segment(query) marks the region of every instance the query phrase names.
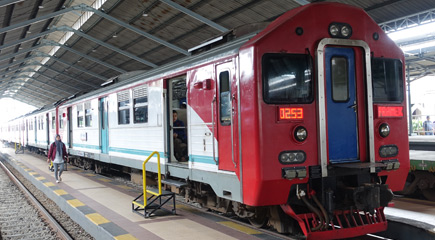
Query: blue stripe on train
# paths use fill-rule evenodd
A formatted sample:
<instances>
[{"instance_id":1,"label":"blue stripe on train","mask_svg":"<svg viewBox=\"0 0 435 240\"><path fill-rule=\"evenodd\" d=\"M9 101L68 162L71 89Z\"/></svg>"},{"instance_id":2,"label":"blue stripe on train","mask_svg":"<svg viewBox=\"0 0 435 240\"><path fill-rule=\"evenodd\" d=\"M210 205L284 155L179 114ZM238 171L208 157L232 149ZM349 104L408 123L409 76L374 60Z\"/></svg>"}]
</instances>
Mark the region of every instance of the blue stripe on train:
<instances>
[{"instance_id":1,"label":"blue stripe on train","mask_svg":"<svg viewBox=\"0 0 435 240\"><path fill-rule=\"evenodd\" d=\"M123 148L109 147L109 152L116 152L135 155L145 156L149 156L153 151L145 150L133 149ZM200 155L189 155L189 161L201 163L212 164L216 164L213 159L213 157ZM100 146L81 144L73 144L74 147L85 148L92 149L96 149L98 150L102 148ZM159 153L162 159L166 156L163 152L159 152ZM218 161L218 158L216 158L216 161Z\"/></svg>"}]
</instances>

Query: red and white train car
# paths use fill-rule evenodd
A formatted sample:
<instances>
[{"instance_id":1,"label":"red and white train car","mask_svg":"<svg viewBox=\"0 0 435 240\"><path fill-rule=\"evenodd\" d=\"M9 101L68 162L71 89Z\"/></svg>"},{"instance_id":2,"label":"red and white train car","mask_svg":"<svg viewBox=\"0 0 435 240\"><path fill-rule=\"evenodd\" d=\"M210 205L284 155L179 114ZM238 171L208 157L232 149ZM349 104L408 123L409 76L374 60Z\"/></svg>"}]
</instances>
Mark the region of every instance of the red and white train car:
<instances>
[{"instance_id":1,"label":"red and white train car","mask_svg":"<svg viewBox=\"0 0 435 240\"><path fill-rule=\"evenodd\" d=\"M327 239L346 238L386 230L387 223L382 209L392 200L392 192L403 188L409 168L409 151L405 111L404 54L363 10L351 6L335 3L317 3L303 6L287 12L256 34L245 36L202 53L208 46L196 49L197 54L66 102L55 108L38 112L30 116L38 127L35 137L49 143L47 138L39 137L39 133L49 136L60 133L69 148L69 152L79 158L140 169L142 159L156 149L164 156L162 168L166 176L182 181L187 179L186 197L220 211L231 211L259 226L269 224L282 233L302 234L311 239ZM188 163L179 163L174 156L172 110L178 110L187 127ZM156 162L152 160L150 170L156 171ZM230 33L219 40L229 38Z\"/></svg>"}]
</instances>

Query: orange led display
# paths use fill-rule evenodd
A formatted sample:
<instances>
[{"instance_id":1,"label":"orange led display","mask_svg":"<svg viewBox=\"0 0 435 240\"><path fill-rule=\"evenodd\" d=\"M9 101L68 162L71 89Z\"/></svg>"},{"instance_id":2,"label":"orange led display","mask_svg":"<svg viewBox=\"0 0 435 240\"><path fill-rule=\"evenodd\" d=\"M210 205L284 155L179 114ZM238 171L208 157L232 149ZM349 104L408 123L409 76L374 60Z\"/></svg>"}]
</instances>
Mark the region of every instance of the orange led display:
<instances>
[{"instance_id":1,"label":"orange led display","mask_svg":"<svg viewBox=\"0 0 435 240\"><path fill-rule=\"evenodd\" d=\"M279 110L279 119L282 120L292 120L303 119L303 108L296 108L284 107L280 107Z\"/></svg>"},{"instance_id":2,"label":"orange led display","mask_svg":"<svg viewBox=\"0 0 435 240\"><path fill-rule=\"evenodd\" d=\"M378 106L378 116L379 118L392 117L403 117L403 107L401 106Z\"/></svg>"}]
</instances>

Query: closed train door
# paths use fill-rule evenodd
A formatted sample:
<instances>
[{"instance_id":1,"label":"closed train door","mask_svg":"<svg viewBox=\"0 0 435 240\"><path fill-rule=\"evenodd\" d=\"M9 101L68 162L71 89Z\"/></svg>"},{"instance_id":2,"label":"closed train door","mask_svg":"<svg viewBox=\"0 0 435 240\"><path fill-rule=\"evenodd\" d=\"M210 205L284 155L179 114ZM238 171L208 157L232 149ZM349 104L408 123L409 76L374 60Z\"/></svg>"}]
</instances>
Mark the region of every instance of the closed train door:
<instances>
[{"instance_id":1,"label":"closed train door","mask_svg":"<svg viewBox=\"0 0 435 240\"><path fill-rule=\"evenodd\" d=\"M34 127L33 127L35 135L34 137L35 139L35 145L38 144L37 137L37 131L39 126L37 122L37 118L35 116L34 121Z\"/></svg>"},{"instance_id":2,"label":"closed train door","mask_svg":"<svg viewBox=\"0 0 435 240\"><path fill-rule=\"evenodd\" d=\"M67 136L68 142L69 149L73 147L73 131L72 111L72 107L68 107L67 110L67 130L68 138Z\"/></svg>"},{"instance_id":3,"label":"closed train door","mask_svg":"<svg viewBox=\"0 0 435 240\"><path fill-rule=\"evenodd\" d=\"M47 113L46 116L46 126L47 146L51 145L50 144L50 122L49 113Z\"/></svg>"},{"instance_id":4,"label":"closed train door","mask_svg":"<svg viewBox=\"0 0 435 240\"><path fill-rule=\"evenodd\" d=\"M365 146L363 142L362 146L360 141L365 142L365 139L360 140L361 130L365 130L364 121L359 121L359 115L364 116L364 102L362 94L356 89L363 89L361 76L362 71L358 71L359 65L363 65L360 56L360 51L356 48L328 47L325 50L325 67L326 89L327 128L327 134L329 159L330 163L337 163L356 162L361 161L365 154L359 155Z\"/></svg>"},{"instance_id":5,"label":"closed train door","mask_svg":"<svg viewBox=\"0 0 435 240\"><path fill-rule=\"evenodd\" d=\"M100 99L100 124L101 128L100 132L101 146L101 152L107 154L108 152L109 145L108 132L108 106L106 97Z\"/></svg>"},{"instance_id":6,"label":"closed train door","mask_svg":"<svg viewBox=\"0 0 435 240\"><path fill-rule=\"evenodd\" d=\"M219 170L236 171L238 164L238 133L237 128L237 101L236 97L237 89L235 68L233 61L221 64L216 66L216 83L217 95L216 93L217 115L216 124L217 128L218 150Z\"/></svg>"}]
</instances>

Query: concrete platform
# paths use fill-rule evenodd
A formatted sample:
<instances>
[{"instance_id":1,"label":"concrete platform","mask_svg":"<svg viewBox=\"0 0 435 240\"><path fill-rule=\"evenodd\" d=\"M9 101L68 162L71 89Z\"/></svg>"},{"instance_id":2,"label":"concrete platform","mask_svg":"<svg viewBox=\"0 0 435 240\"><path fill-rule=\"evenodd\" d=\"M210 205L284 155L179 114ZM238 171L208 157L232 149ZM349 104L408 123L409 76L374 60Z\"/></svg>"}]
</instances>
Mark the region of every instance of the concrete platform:
<instances>
[{"instance_id":1,"label":"concrete platform","mask_svg":"<svg viewBox=\"0 0 435 240\"><path fill-rule=\"evenodd\" d=\"M394 231L390 231L388 237L395 239L435 239L435 202L424 200L405 198L396 198L392 201L394 202L394 207L387 207L384 212L389 222L389 227L395 228ZM424 238L420 237L424 236Z\"/></svg>"},{"instance_id":2,"label":"concrete platform","mask_svg":"<svg viewBox=\"0 0 435 240\"><path fill-rule=\"evenodd\" d=\"M131 207L132 200L139 195L139 191L113 180L69 165L67 171L62 174L62 181L58 185L55 181L54 175L48 168L45 157L31 153L17 154L11 148L1 148L1 155L25 177L57 204L65 212L96 239L120 239L124 240L133 239L215 239L278 239L253 228L215 216L177 202L177 215L167 214L146 219L132 212Z\"/></svg>"}]
</instances>

